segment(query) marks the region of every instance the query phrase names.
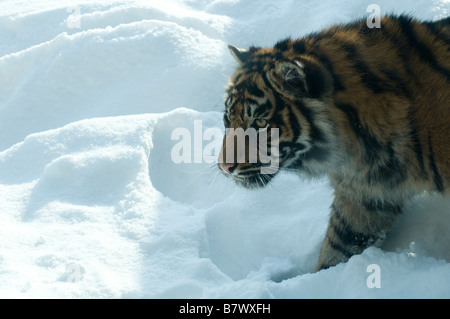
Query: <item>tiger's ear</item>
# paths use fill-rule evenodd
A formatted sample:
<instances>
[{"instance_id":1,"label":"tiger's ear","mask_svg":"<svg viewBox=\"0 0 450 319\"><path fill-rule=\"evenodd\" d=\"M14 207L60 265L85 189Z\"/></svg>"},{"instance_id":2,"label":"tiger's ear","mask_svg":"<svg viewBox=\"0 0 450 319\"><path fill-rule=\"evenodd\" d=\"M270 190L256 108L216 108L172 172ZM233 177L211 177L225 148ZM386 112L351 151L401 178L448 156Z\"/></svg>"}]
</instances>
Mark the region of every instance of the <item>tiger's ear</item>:
<instances>
[{"instance_id":1,"label":"tiger's ear","mask_svg":"<svg viewBox=\"0 0 450 319\"><path fill-rule=\"evenodd\" d=\"M306 76L304 70L304 66L301 62L297 61L290 61L286 62L281 62L275 65L273 69L268 71L267 76L268 80L277 92L284 96L288 98L296 98L303 97L308 95L308 86L306 80Z\"/></svg>"},{"instance_id":2,"label":"tiger's ear","mask_svg":"<svg viewBox=\"0 0 450 319\"><path fill-rule=\"evenodd\" d=\"M243 49L239 49L231 45L228 45L229 51L230 49L231 54L234 58L241 66L247 62L249 58L250 54L251 53L247 50Z\"/></svg>"}]
</instances>

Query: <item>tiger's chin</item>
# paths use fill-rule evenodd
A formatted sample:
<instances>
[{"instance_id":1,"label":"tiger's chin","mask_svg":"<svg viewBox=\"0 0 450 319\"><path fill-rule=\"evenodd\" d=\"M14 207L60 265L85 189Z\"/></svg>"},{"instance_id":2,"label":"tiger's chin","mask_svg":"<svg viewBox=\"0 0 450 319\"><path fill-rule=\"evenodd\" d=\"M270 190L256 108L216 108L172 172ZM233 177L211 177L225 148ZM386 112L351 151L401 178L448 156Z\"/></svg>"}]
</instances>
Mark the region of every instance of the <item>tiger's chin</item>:
<instances>
[{"instance_id":1,"label":"tiger's chin","mask_svg":"<svg viewBox=\"0 0 450 319\"><path fill-rule=\"evenodd\" d=\"M263 188L267 186L273 178L275 174L266 174L256 173L256 174L248 176L242 176L236 175L238 176L232 175L230 176L234 181L237 185L243 188L251 190Z\"/></svg>"}]
</instances>

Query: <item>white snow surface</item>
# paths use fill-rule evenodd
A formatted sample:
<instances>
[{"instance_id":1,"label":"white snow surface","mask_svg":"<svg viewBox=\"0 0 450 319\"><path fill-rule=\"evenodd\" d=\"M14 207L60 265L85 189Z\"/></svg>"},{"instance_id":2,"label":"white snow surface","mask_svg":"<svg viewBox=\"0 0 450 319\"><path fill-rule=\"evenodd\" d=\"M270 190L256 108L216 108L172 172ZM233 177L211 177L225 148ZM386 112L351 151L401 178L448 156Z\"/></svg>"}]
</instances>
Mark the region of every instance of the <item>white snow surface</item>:
<instances>
[{"instance_id":1,"label":"white snow surface","mask_svg":"<svg viewBox=\"0 0 450 319\"><path fill-rule=\"evenodd\" d=\"M450 200L424 193L408 203L382 248L369 248L348 261L326 270L313 273L326 228L333 192L327 180L308 181L282 171L268 188L246 192L214 170L210 163L176 164L171 157L171 150L177 142L170 137L175 128L186 128L194 134L194 121L201 120L203 132L209 127L223 130L222 117L224 88L236 65L225 46L230 43L238 47L271 46L286 36L298 37L330 25L368 16L365 8L374 1L213 0L128 1L110 0L70 1L2 0L0 7L0 298L450 298ZM409 13L420 19L437 19L449 15L450 0L395 1L377 0L382 13ZM380 288L370 288L371 264L379 265ZM191 154L200 154L209 141L203 141Z\"/></svg>"}]
</instances>

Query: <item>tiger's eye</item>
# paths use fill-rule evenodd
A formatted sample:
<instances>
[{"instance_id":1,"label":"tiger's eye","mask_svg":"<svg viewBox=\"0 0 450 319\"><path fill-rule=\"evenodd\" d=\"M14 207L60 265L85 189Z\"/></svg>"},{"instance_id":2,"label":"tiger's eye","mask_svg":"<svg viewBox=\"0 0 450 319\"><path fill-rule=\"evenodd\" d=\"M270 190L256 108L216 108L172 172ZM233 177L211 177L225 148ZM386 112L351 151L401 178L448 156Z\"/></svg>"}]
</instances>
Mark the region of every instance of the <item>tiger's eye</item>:
<instances>
[{"instance_id":1,"label":"tiger's eye","mask_svg":"<svg viewBox=\"0 0 450 319\"><path fill-rule=\"evenodd\" d=\"M268 123L267 124L267 120L263 119L256 119L255 122L256 126L260 128L264 128L266 127Z\"/></svg>"}]
</instances>

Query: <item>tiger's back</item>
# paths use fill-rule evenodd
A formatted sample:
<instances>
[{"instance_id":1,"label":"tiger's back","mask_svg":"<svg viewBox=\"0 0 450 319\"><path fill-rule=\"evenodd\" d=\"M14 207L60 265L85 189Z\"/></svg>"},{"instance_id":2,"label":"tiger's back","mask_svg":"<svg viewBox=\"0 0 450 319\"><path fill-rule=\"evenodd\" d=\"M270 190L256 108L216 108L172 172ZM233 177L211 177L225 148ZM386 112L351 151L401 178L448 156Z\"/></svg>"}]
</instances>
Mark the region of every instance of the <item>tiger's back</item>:
<instances>
[{"instance_id":1,"label":"tiger's back","mask_svg":"<svg viewBox=\"0 0 450 319\"><path fill-rule=\"evenodd\" d=\"M328 52L326 63L332 68L334 87L332 101L335 107L330 109L331 115L335 122L346 134L345 138L349 139L348 148L358 145L355 149L356 156L349 159L363 159L361 165L371 168L372 174L368 173L364 177L371 181L378 180L388 186L402 187L402 182L407 181L407 187L412 185L418 191L425 189L441 192L449 188L450 170L450 145L449 141L450 125L450 18L436 22L422 23L405 16L398 17L385 17L381 22L382 27L378 29L368 29L363 20L350 25L331 28L309 38L299 40L305 44L305 53L320 56L324 52ZM292 46L299 46L294 41Z\"/></svg>"},{"instance_id":2,"label":"tiger's back","mask_svg":"<svg viewBox=\"0 0 450 319\"><path fill-rule=\"evenodd\" d=\"M280 167L313 176L328 175L335 190L335 197L332 207L329 224L320 255L318 270L346 260L352 255L359 253L367 246L379 244L402 209L404 201L425 190L450 194L450 18L434 22L420 22L407 16L386 16L381 21L381 28L368 28L365 20L332 27L299 39L287 39L279 42L272 48L252 48L243 51L230 46L232 54L240 64L230 81L224 121L226 128L279 128ZM241 163L236 160L232 163L219 164L224 173L245 187L264 186L273 176L256 173L261 164ZM226 151L225 137L222 152ZM254 175L259 178L250 179Z\"/></svg>"}]
</instances>

